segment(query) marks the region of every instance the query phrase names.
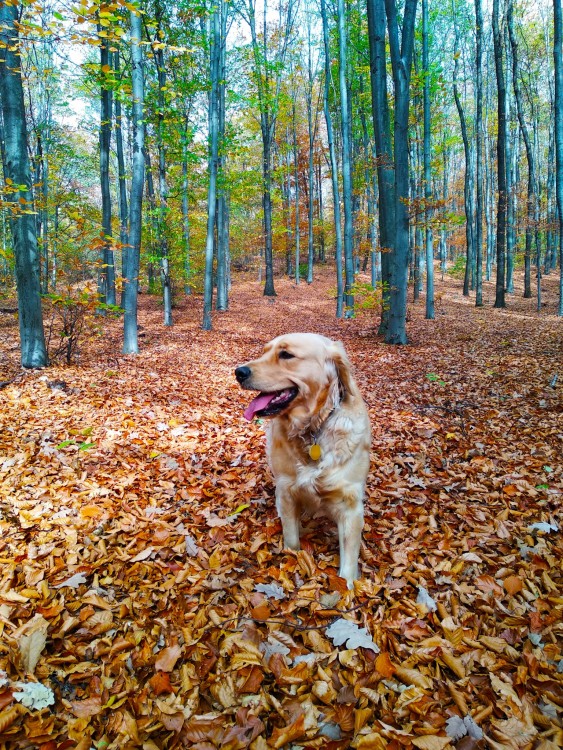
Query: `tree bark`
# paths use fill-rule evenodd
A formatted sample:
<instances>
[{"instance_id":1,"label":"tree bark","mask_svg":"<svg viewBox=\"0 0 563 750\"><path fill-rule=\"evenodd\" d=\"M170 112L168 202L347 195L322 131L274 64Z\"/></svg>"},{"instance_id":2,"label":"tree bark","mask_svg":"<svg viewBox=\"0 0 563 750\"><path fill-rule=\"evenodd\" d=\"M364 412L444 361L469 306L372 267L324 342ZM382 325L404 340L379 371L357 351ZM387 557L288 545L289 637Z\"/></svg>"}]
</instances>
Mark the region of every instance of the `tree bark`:
<instances>
[{"instance_id":1,"label":"tree bark","mask_svg":"<svg viewBox=\"0 0 563 750\"><path fill-rule=\"evenodd\" d=\"M128 225L129 219L128 214L127 185L125 163L123 144L123 127L122 106L119 96L115 97L115 131L116 149L118 172L118 185L120 224L120 239L122 255L123 260L125 256L126 247L129 241L128 236ZM113 56L114 69L118 77L120 74L120 62L119 53L117 50Z\"/></svg>"},{"instance_id":2,"label":"tree bark","mask_svg":"<svg viewBox=\"0 0 563 750\"><path fill-rule=\"evenodd\" d=\"M402 27L401 41L399 41L399 27L395 0L385 0L385 4L394 86L394 155L395 177L395 238L391 261L391 284L389 302L389 321L385 341L392 344L408 344L406 330L409 238L409 147L408 138L410 99L410 80L414 42L414 34L417 0L405 0Z\"/></svg>"},{"instance_id":3,"label":"tree bark","mask_svg":"<svg viewBox=\"0 0 563 750\"><path fill-rule=\"evenodd\" d=\"M209 99L209 152L208 173L209 179L207 205L207 229L205 251L204 302L203 309L203 321L202 326L204 330L212 330L211 314L213 302L213 271L217 194L218 155L219 107L220 44L220 10L218 4L213 7L211 22L210 73L211 89Z\"/></svg>"},{"instance_id":4,"label":"tree bark","mask_svg":"<svg viewBox=\"0 0 563 750\"><path fill-rule=\"evenodd\" d=\"M345 317L353 315L354 298L351 292L354 281L353 248L353 223L352 200L351 139L351 118L348 94L347 68L348 62L346 13L344 0L337 0L338 38L339 70L340 102L342 147L342 192L344 215L344 230L343 241L345 274L344 287Z\"/></svg>"},{"instance_id":5,"label":"tree bark","mask_svg":"<svg viewBox=\"0 0 563 750\"><path fill-rule=\"evenodd\" d=\"M514 31L513 14L513 0L509 0L507 16L508 31L512 52L512 70L513 86L517 109L518 120L525 146L528 169L527 192L527 212L525 234L525 280L524 297L528 298L532 296L530 280L530 269L534 234L538 243L539 207L535 159L533 146L527 126L520 84L520 77L517 39Z\"/></svg>"},{"instance_id":6,"label":"tree bark","mask_svg":"<svg viewBox=\"0 0 563 750\"><path fill-rule=\"evenodd\" d=\"M0 0L0 101L4 130L3 156L4 180L10 180L9 189L5 186L4 206L10 209L10 226L13 243L18 301L21 365L26 368L37 368L47 366L48 362L43 326L40 291L40 263L33 201L31 172L28 154L28 137L25 112L17 27L18 21L18 6Z\"/></svg>"},{"instance_id":7,"label":"tree bark","mask_svg":"<svg viewBox=\"0 0 563 750\"><path fill-rule=\"evenodd\" d=\"M382 309L379 333L384 335L388 329L389 315L389 301L391 282L391 259L395 244L395 176L393 150L391 138L389 105L388 101L385 41L385 9L384 0L367 0L368 33L370 52L370 77L372 96L372 114L376 155L379 201L379 233L381 252Z\"/></svg>"},{"instance_id":8,"label":"tree bark","mask_svg":"<svg viewBox=\"0 0 563 750\"><path fill-rule=\"evenodd\" d=\"M422 26L423 40L422 63L424 79L423 95L424 145L423 153L424 167L425 227L426 286L426 319L434 319L435 315L434 306L434 283L433 242L431 222L432 216L432 210L429 206L432 200L431 163L431 129L430 106L430 84L428 0L422 0Z\"/></svg>"},{"instance_id":9,"label":"tree bark","mask_svg":"<svg viewBox=\"0 0 563 750\"><path fill-rule=\"evenodd\" d=\"M100 133L99 137L100 149L100 179L102 203L102 266L100 276L100 290L102 301L108 304L114 305L116 301L115 290L115 274L112 229L112 211L109 167L110 157L112 122L112 105L113 95L109 84L104 81L110 69L110 59L109 42L100 36L100 66L102 79L100 115ZM99 25L97 30L101 31L103 27Z\"/></svg>"},{"instance_id":10,"label":"tree bark","mask_svg":"<svg viewBox=\"0 0 563 750\"><path fill-rule=\"evenodd\" d=\"M555 77L555 136L556 170L555 176L557 209L559 229L559 255L560 275L558 315L563 317L563 54L562 49L563 39L562 0L554 0L554 39L553 45Z\"/></svg>"},{"instance_id":11,"label":"tree bark","mask_svg":"<svg viewBox=\"0 0 563 750\"><path fill-rule=\"evenodd\" d=\"M454 98L459 117L465 158L464 193L464 203L466 218L466 263L463 288L463 296L469 296L472 274L472 267L475 255L474 250L474 215L473 211L474 199L474 179L473 166L474 162L470 139L468 132L466 119L458 88L457 81L459 66L459 30L456 22L455 27L455 41L453 87Z\"/></svg>"},{"instance_id":12,"label":"tree bark","mask_svg":"<svg viewBox=\"0 0 563 750\"><path fill-rule=\"evenodd\" d=\"M133 9L130 13L132 81L132 120L134 136L133 140L132 173L130 200L128 246L123 249L124 259L124 287L122 304L124 308L124 333L123 354L135 354L139 352L138 341L137 308L142 227L142 207L145 163L144 152L144 62L141 44L142 34L141 14Z\"/></svg>"},{"instance_id":13,"label":"tree bark","mask_svg":"<svg viewBox=\"0 0 563 750\"><path fill-rule=\"evenodd\" d=\"M476 151L475 155L476 163L476 201L475 224L475 305L480 308L483 304L482 288L483 276L483 200L484 196L483 171L483 87L482 60L483 26L482 0L475 0L476 52L476 110L475 127Z\"/></svg>"},{"instance_id":14,"label":"tree bark","mask_svg":"<svg viewBox=\"0 0 563 750\"><path fill-rule=\"evenodd\" d=\"M331 171L331 179L333 199L333 209L335 233L335 258L337 282L336 303L336 317L340 319L343 315L343 285L342 262L342 238L339 183L338 178L338 168L332 123L329 105L329 98L331 74L329 43L329 32L326 8L326 0L321 0L321 12L323 32L324 62L324 97L323 102L327 133Z\"/></svg>"},{"instance_id":15,"label":"tree bark","mask_svg":"<svg viewBox=\"0 0 563 750\"><path fill-rule=\"evenodd\" d=\"M500 0L493 0L493 8L492 19L495 66L497 85L497 121L498 125L497 146L497 186L498 192L497 215L496 256L497 263L495 300L494 308L505 308L506 260L507 184L506 150L507 136L506 103L506 84L504 66L503 37L500 25L499 12L499 6Z\"/></svg>"}]
</instances>

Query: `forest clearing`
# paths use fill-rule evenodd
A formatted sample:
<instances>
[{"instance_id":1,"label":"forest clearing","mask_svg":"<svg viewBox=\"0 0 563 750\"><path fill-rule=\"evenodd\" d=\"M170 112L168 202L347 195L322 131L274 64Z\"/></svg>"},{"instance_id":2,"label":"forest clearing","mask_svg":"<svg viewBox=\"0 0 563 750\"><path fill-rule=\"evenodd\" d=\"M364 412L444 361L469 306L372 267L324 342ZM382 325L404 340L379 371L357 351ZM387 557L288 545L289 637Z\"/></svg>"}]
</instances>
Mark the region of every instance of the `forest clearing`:
<instances>
[{"instance_id":1,"label":"forest clearing","mask_svg":"<svg viewBox=\"0 0 563 750\"><path fill-rule=\"evenodd\" d=\"M141 352L136 356L121 355L121 322L105 320L103 334L85 344L79 365L20 370L16 317L0 313L1 398L0 467L0 748L64 749L263 748L520 749L550 750L563 745L563 602L561 365L563 358L556 275L545 277L544 309L537 314L534 300L511 294L508 309L492 309L494 285L484 282L485 308L476 308L450 276L436 284L436 320L424 320L424 303L408 304L409 346L392 347L376 336L373 316L335 319L332 272L321 270L313 286L278 279L276 298L263 297L256 279L238 278L228 311L213 314L213 331L201 330L201 296L183 296L174 311L175 327L163 328L161 303L155 296L141 295L139 306ZM351 593L339 577L336 529L325 519L308 523L299 553L284 552L264 450L263 426L242 419L248 396L234 380L234 366L256 355L271 336L302 329L344 341L371 416L373 437L359 580Z\"/></svg>"}]
</instances>

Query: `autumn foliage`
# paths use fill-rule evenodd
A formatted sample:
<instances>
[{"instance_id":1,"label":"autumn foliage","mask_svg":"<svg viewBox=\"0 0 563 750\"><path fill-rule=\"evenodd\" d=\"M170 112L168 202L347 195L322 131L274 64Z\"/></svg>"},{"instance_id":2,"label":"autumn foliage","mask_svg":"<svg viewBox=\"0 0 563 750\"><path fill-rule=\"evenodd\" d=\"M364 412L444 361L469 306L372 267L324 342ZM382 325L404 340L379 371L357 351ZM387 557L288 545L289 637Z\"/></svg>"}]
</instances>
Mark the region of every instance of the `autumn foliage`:
<instances>
[{"instance_id":1,"label":"autumn foliage","mask_svg":"<svg viewBox=\"0 0 563 750\"><path fill-rule=\"evenodd\" d=\"M184 297L175 313L176 326L164 331L157 301L142 299L140 356L120 357L120 322L107 319L105 335L84 352L80 366L21 373L17 368L16 324L10 315L0 317L1 380L10 381L0 392L0 748L209 749L322 748L468 750L475 748L552 750L563 745L563 617L561 325L555 315L556 279L546 292L547 308L538 316L533 301L510 297L509 310L475 309L449 281L441 287L436 321L424 321L423 304L410 309L410 347L386 347L376 336L369 314L341 322L334 319L328 277L309 287L279 280L276 300L264 298L256 281L239 282L233 294L231 311L215 315L213 333L200 330L201 300ZM284 552L264 453L262 424L247 424L241 415L249 397L234 382L233 367L258 353L263 341L289 330L311 330L344 340L370 411L373 428L373 458L368 487L360 579L351 593L339 577L336 529L322 518L306 522L301 552Z\"/></svg>"}]
</instances>

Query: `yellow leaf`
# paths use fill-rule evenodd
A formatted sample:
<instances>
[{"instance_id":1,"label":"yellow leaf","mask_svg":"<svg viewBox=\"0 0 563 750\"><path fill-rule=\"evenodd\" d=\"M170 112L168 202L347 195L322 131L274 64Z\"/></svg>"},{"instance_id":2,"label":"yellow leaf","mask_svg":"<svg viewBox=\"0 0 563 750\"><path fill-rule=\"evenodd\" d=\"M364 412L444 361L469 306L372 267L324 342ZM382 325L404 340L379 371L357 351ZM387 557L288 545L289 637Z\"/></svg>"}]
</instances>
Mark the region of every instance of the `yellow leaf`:
<instances>
[{"instance_id":1,"label":"yellow leaf","mask_svg":"<svg viewBox=\"0 0 563 750\"><path fill-rule=\"evenodd\" d=\"M452 743L449 737L433 735L428 735L415 738L411 741L413 745L421 750L442 750Z\"/></svg>"}]
</instances>

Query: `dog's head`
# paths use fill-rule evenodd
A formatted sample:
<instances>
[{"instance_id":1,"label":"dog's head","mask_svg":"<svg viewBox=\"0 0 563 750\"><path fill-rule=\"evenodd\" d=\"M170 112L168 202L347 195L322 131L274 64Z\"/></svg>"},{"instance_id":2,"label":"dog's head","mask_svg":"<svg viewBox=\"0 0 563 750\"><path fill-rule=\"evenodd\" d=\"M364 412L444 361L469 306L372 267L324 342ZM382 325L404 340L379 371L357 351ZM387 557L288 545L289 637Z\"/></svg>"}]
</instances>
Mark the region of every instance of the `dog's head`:
<instances>
[{"instance_id":1,"label":"dog's head","mask_svg":"<svg viewBox=\"0 0 563 750\"><path fill-rule=\"evenodd\" d=\"M292 333L275 338L267 344L261 357L236 368L235 376L243 388L261 392L245 410L244 415L250 422L254 416L265 417L287 414L294 421L314 431L354 387L348 359L341 343L313 333Z\"/></svg>"}]
</instances>

